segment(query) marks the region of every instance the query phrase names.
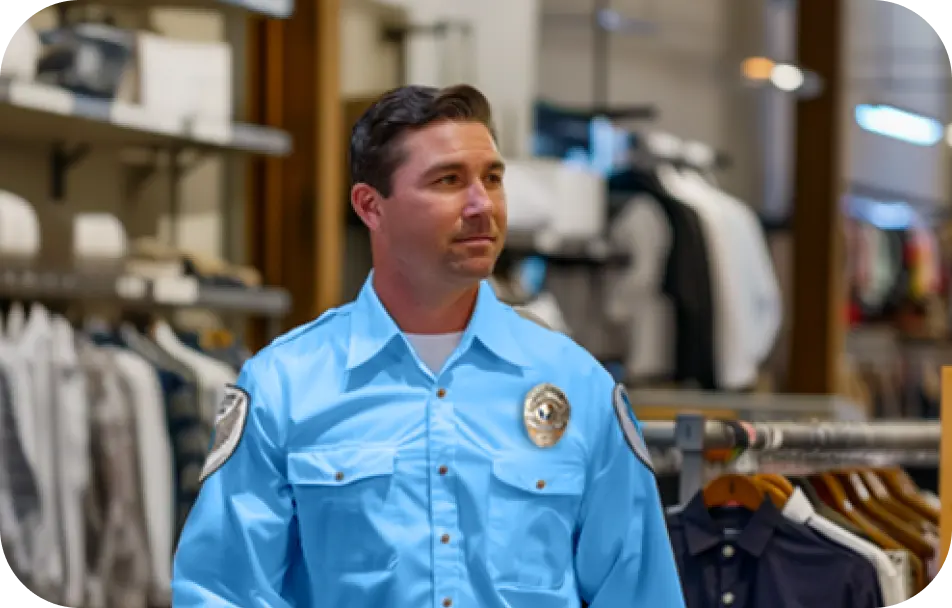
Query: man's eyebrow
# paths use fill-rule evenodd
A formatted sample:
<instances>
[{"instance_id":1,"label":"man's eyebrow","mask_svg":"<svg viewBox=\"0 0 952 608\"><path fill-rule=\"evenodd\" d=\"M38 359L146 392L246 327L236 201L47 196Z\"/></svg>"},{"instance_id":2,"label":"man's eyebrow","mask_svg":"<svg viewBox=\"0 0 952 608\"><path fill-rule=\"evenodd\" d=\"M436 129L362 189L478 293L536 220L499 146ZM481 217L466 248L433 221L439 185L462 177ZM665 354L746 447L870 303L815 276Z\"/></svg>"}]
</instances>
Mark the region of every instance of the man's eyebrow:
<instances>
[{"instance_id":1,"label":"man's eyebrow","mask_svg":"<svg viewBox=\"0 0 952 608\"><path fill-rule=\"evenodd\" d=\"M447 172L458 171L462 172L467 169L466 164L461 162L446 162L436 164L425 171L424 176L427 177ZM501 171L505 169L505 163L501 160L495 160L489 164L487 169L490 171Z\"/></svg>"},{"instance_id":2,"label":"man's eyebrow","mask_svg":"<svg viewBox=\"0 0 952 608\"><path fill-rule=\"evenodd\" d=\"M445 172L460 171L464 171L466 167L464 163L458 162L445 162L443 163L439 163L427 169L424 175L427 176L431 176Z\"/></svg>"}]
</instances>

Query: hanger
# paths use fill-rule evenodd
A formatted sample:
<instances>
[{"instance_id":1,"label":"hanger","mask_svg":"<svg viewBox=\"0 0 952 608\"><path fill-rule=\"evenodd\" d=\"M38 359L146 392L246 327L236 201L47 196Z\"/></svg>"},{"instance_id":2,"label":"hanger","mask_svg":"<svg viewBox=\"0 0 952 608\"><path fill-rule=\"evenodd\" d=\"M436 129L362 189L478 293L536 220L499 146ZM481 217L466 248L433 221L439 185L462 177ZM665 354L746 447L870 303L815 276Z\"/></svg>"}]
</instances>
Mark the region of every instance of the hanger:
<instances>
[{"instance_id":1,"label":"hanger","mask_svg":"<svg viewBox=\"0 0 952 608\"><path fill-rule=\"evenodd\" d=\"M742 475L728 474L719 477L708 483L702 491L705 505L708 508L728 506L741 506L752 511L759 510L766 496L766 491L751 478Z\"/></svg>"},{"instance_id":2,"label":"hanger","mask_svg":"<svg viewBox=\"0 0 952 608\"><path fill-rule=\"evenodd\" d=\"M868 489L859 474L854 470L848 470L834 473L843 483L845 491L855 503L857 508L861 510L883 530L909 550L926 562L934 556L934 549L912 525L889 512Z\"/></svg>"},{"instance_id":3,"label":"hanger","mask_svg":"<svg viewBox=\"0 0 952 608\"><path fill-rule=\"evenodd\" d=\"M917 487L905 471L898 468L888 468L878 470L880 478L896 497L935 525L939 525L939 512L930 505L919 495Z\"/></svg>"},{"instance_id":4,"label":"hanger","mask_svg":"<svg viewBox=\"0 0 952 608\"><path fill-rule=\"evenodd\" d=\"M794 493L794 485L786 478L779 474L762 473L755 476L756 479L770 484L780 490L785 497L788 498Z\"/></svg>"},{"instance_id":5,"label":"hanger","mask_svg":"<svg viewBox=\"0 0 952 608\"><path fill-rule=\"evenodd\" d=\"M769 498L777 508L782 509L786 503L787 497L777 488L754 477L734 474L727 474L719 477L708 484L703 491L705 505L709 508L721 506L742 506L750 510L757 510L762 506L764 499Z\"/></svg>"},{"instance_id":6,"label":"hanger","mask_svg":"<svg viewBox=\"0 0 952 608\"><path fill-rule=\"evenodd\" d=\"M773 485L771 482L754 478L754 482L762 487L766 494L771 500L777 508L782 510L786 504L788 497L781 489Z\"/></svg>"},{"instance_id":7,"label":"hanger","mask_svg":"<svg viewBox=\"0 0 952 608\"><path fill-rule=\"evenodd\" d=\"M934 525L923 516L905 504L890 492L876 471L872 469L860 469L859 473L868 488L884 508L897 517L915 527L916 529L925 533L939 534Z\"/></svg>"},{"instance_id":8,"label":"hanger","mask_svg":"<svg viewBox=\"0 0 952 608\"><path fill-rule=\"evenodd\" d=\"M904 551L909 554L909 560L916 582L922 580L925 572L922 561L916 554L907 547L881 528L879 523L872 520L853 505L836 476L831 473L821 473L810 478L810 482L816 490L821 499L842 514L862 530L867 537L885 551Z\"/></svg>"}]
</instances>

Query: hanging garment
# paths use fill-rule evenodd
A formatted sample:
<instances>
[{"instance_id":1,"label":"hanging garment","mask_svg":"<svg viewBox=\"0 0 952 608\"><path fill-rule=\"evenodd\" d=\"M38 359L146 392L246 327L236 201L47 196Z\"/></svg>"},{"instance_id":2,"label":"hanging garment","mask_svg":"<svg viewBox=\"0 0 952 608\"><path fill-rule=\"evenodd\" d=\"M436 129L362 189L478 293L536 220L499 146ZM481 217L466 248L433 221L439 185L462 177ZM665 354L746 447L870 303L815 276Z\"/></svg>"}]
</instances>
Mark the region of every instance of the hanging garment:
<instances>
[{"instance_id":1,"label":"hanging garment","mask_svg":"<svg viewBox=\"0 0 952 608\"><path fill-rule=\"evenodd\" d=\"M50 369L53 387L58 453L58 484L65 565L64 603L68 606L81 606L86 596L86 567L85 502L90 480L89 415L85 377L79 363L74 341L74 330L66 319L55 315L51 320L52 361Z\"/></svg>"},{"instance_id":2,"label":"hanging garment","mask_svg":"<svg viewBox=\"0 0 952 608\"><path fill-rule=\"evenodd\" d=\"M775 346L782 324L782 296L774 265L760 221L748 205L713 186L696 174L690 174L686 177L694 182L698 190L706 190L711 198L721 205L732 237L730 241L737 266L741 271L743 291L740 298L743 303L745 323L741 324L742 340L747 346L747 354L758 369L766 360Z\"/></svg>"},{"instance_id":3,"label":"hanging garment","mask_svg":"<svg viewBox=\"0 0 952 608\"><path fill-rule=\"evenodd\" d=\"M720 508L709 511L705 505L703 493L698 493L681 511L668 515L668 525L688 608L712 608L726 606L737 608L799 608L805 606L822 606L826 608L881 608L883 600L876 569L865 558L820 536L808 527L786 519L770 500L765 500L755 512L740 508Z\"/></svg>"},{"instance_id":4,"label":"hanging garment","mask_svg":"<svg viewBox=\"0 0 952 608\"><path fill-rule=\"evenodd\" d=\"M187 346L179 339L170 325L162 320L158 320L153 327L153 335L156 344L177 361L193 370L200 380L202 393L202 416L209 424L213 424L216 416L216 410L223 401L226 385L234 383L237 379L237 372L226 365Z\"/></svg>"},{"instance_id":5,"label":"hanging garment","mask_svg":"<svg viewBox=\"0 0 952 608\"><path fill-rule=\"evenodd\" d=\"M38 484L42 509L42 523L36 537L36 563L33 568L34 588L42 598L55 603L62 603L65 580L64 547L59 478L59 429L57 423L53 378L52 329L50 315L46 309L37 304L32 306L28 318L12 310L7 320L8 337L27 367L30 377L33 406L34 454L36 464L34 470Z\"/></svg>"},{"instance_id":6,"label":"hanging garment","mask_svg":"<svg viewBox=\"0 0 952 608\"><path fill-rule=\"evenodd\" d=\"M173 532L174 525L172 455L167 419L161 388L155 369L145 360L131 352L117 348L106 348L116 366L122 388L129 403L134 404L135 444L138 449L139 477L141 484L152 569L152 586L149 599L152 605L167 605L170 599Z\"/></svg>"},{"instance_id":7,"label":"hanging garment","mask_svg":"<svg viewBox=\"0 0 952 608\"><path fill-rule=\"evenodd\" d=\"M800 488L796 488L785 504L782 513L787 518L797 523L805 525L826 538L844 546L869 560L875 567L886 607L898 604L910 598L907 592L909 586L908 573L898 569L888 554L869 542L857 537L840 526L820 516Z\"/></svg>"},{"instance_id":8,"label":"hanging garment","mask_svg":"<svg viewBox=\"0 0 952 608\"><path fill-rule=\"evenodd\" d=\"M724 390L749 389L756 381L758 371L755 362L748 356L746 344L742 338L747 321L744 300L744 253L731 229L730 213L705 190L686 179L672 166L663 166L658 169L661 181L672 194L687 205L691 206L699 215L709 253L709 271L713 295L715 360L717 387Z\"/></svg>"},{"instance_id":9,"label":"hanging garment","mask_svg":"<svg viewBox=\"0 0 952 608\"><path fill-rule=\"evenodd\" d=\"M173 454L174 472L174 538L178 538L200 490L199 477L210 445L212 425L203 420L201 409L201 389L197 375L187 366L180 363L129 325L125 324L120 327L119 332L124 345L155 367L161 384Z\"/></svg>"},{"instance_id":10,"label":"hanging garment","mask_svg":"<svg viewBox=\"0 0 952 608\"><path fill-rule=\"evenodd\" d=\"M27 460L20 437L14 403L17 396L15 384L4 360L0 357L0 457L2 461L0 468L0 539L3 543L4 554L14 572L27 586L31 585L35 550L34 539L41 523L39 493L31 465Z\"/></svg>"},{"instance_id":11,"label":"hanging garment","mask_svg":"<svg viewBox=\"0 0 952 608\"><path fill-rule=\"evenodd\" d=\"M670 380L675 375L676 359L676 319L675 308L670 298L663 290L665 268L670 256L674 241L671 224L657 200L646 194L641 194L629 201L613 222L611 238L616 247L629 253L630 263L608 290L607 313L612 320L630 328L626 362L626 380L637 385Z\"/></svg>"},{"instance_id":12,"label":"hanging garment","mask_svg":"<svg viewBox=\"0 0 952 608\"><path fill-rule=\"evenodd\" d=\"M91 602L100 606L119 606L136 608L148 606L152 570L141 496L133 405L125 400L115 362L109 354L84 341L80 346L80 358L85 369L89 391L94 469L99 477L99 512L91 514L94 538L102 539L91 552L90 572L93 585Z\"/></svg>"},{"instance_id":13,"label":"hanging garment","mask_svg":"<svg viewBox=\"0 0 952 608\"><path fill-rule=\"evenodd\" d=\"M627 171L611 178L609 189L634 193L647 193L658 202L668 221L673 239L669 256L665 264L662 291L673 304L675 320L675 372L672 382L680 386L710 390L718 388L715 371L715 321L714 298L709 250L701 218L697 212L667 191L654 172Z\"/></svg>"}]
</instances>

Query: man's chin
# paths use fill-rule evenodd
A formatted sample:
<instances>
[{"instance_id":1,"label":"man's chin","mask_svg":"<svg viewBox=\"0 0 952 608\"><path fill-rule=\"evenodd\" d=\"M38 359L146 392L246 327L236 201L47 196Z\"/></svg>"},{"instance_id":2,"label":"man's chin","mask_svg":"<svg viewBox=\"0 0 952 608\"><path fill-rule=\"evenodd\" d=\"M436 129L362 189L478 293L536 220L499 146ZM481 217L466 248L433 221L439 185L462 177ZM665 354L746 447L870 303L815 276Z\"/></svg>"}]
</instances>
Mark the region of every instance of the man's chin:
<instances>
[{"instance_id":1,"label":"man's chin","mask_svg":"<svg viewBox=\"0 0 952 608\"><path fill-rule=\"evenodd\" d=\"M453 273L462 278L474 280L481 280L490 277L492 274L496 263L495 259L483 258L485 259L469 259L453 265Z\"/></svg>"}]
</instances>

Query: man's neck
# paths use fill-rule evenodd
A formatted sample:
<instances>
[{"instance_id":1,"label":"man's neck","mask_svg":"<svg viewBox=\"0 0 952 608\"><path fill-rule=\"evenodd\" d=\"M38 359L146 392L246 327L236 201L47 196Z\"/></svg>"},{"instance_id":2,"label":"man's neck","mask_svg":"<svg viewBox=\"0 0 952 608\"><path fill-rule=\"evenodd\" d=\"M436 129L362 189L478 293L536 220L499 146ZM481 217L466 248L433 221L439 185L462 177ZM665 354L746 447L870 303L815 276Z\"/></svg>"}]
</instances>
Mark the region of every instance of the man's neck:
<instances>
[{"instance_id":1,"label":"man's neck","mask_svg":"<svg viewBox=\"0 0 952 608\"><path fill-rule=\"evenodd\" d=\"M375 271L373 279L373 287L382 304L403 332L415 334L443 334L464 331L470 320L475 306L479 288L478 282L473 285L452 289L440 289L423 285L415 285L405 277Z\"/></svg>"}]
</instances>

